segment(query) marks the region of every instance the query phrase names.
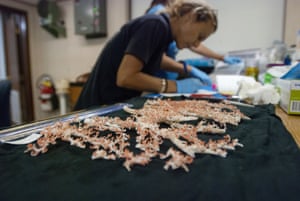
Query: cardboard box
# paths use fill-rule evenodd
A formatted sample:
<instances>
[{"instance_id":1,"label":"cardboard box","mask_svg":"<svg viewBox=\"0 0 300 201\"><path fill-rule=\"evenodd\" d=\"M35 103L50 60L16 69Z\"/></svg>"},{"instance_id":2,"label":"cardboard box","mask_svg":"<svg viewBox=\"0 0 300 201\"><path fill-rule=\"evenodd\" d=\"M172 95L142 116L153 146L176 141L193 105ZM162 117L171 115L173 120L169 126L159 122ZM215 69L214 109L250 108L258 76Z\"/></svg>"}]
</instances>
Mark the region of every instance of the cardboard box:
<instances>
[{"instance_id":1,"label":"cardboard box","mask_svg":"<svg viewBox=\"0 0 300 201\"><path fill-rule=\"evenodd\" d=\"M291 80L277 79L276 84L277 86L280 90L280 96L281 96L279 105L280 105L281 108L289 114L291 114L300 115L300 80Z\"/></svg>"}]
</instances>

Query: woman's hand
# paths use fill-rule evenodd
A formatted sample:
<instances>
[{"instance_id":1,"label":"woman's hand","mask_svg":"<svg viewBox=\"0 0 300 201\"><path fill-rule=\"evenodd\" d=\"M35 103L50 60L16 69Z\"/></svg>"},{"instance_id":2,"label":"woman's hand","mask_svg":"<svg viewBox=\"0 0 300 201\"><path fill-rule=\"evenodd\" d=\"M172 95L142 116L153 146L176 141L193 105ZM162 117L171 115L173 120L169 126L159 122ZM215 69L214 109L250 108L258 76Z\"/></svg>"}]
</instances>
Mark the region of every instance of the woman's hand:
<instances>
[{"instance_id":1,"label":"woman's hand","mask_svg":"<svg viewBox=\"0 0 300 201\"><path fill-rule=\"evenodd\" d=\"M202 85L212 86L212 82L209 76L204 72L196 68L197 67L190 66L191 68L189 69L191 69L189 73L189 76L196 78L197 78L204 84Z\"/></svg>"},{"instance_id":2,"label":"woman's hand","mask_svg":"<svg viewBox=\"0 0 300 201\"><path fill-rule=\"evenodd\" d=\"M241 61L241 59L237 57L227 56L224 57L224 62L231 65L240 63Z\"/></svg>"},{"instance_id":3,"label":"woman's hand","mask_svg":"<svg viewBox=\"0 0 300 201\"><path fill-rule=\"evenodd\" d=\"M177 93L194 93L198 91L198 90L204 86L202 82L198 79L194 78L188 78L184 79L176 81L177 89Z\"/></svg>"}]
</instances>

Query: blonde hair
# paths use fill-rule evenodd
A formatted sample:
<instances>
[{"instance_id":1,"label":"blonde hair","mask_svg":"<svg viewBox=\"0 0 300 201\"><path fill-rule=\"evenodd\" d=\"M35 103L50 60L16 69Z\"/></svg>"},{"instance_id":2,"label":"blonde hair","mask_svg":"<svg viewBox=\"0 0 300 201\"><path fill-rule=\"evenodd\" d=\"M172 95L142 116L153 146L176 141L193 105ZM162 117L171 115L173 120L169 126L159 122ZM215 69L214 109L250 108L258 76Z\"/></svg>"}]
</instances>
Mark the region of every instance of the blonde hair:
<instances>
[{"instance_id":1,"label":"blonde hair","mask_svg":"<svg viewBox=\"0 0 300 201\"><path fill-rule=\"evenodd\" d=\"M170 17L181 17L191 12L193 12L196 16L196 21L203 22L211 21L214 27L214 31L218 30L217 29L218 23L217 17L216 10L212 9L205 1L201 0L175 0L175 1L168 5L167 9L166 10Z\"/></svg>"}]
</instances>

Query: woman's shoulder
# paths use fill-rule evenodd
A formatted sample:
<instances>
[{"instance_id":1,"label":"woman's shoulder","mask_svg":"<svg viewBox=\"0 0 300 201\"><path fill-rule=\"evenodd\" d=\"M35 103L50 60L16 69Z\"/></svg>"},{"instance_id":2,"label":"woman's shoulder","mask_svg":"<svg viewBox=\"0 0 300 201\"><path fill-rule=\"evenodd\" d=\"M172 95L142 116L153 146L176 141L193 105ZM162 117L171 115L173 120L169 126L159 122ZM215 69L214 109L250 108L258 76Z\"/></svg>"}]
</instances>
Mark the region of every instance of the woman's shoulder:
<instances>
[{"instance_id":1,"label":"woman's shoulder","mask_svg":"<svg viewBox=\"0 0 300 201\"><path fill-rule=\"evenodd\" d=\"M158 34L162 36L168 34L169 34L170 30L169 22L167 17L162 15L144 15L140 17L134 19L129 22L124 26L123 27L121 32L130 33L152 34Z\"/></svg>"},{"instance_id":2,"label":"woman's shoulder","mask_svg":"<svg viewBox=\"0 0 300 201\"><path fill-rule=\"evenodd\" d=\"M135 24L148 24L167 26L168 28L169 21L168 16L165 14L161 14L157 15L144 15L135 19L132 20L132 23Z\"/></svg>"}]
</instances>

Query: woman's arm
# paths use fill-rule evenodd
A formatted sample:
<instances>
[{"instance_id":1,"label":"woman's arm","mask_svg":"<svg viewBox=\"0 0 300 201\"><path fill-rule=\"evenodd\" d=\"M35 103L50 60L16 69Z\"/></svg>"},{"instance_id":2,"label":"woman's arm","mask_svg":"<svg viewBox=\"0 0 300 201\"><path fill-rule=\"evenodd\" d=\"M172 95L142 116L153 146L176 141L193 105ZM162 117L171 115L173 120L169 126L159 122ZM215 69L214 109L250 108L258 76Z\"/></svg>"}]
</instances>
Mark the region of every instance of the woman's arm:
<instances>
[{"instance_id":1,"label":"woman's arm","mask_svg":"<svg viewBox=\"0 0 300 201\"><path fill-rule=\"evenodd\" d=\"M129 54L125 54L120 65L119 69L117 73L117 86L140 91L145 91L156 92L160 93L162 89L162 79L149 75L145 73L141 72L144 63L134 56ZM169 92L173 93L177 90L175 81L167 80L167 84L166 82L167 87L165 92Z\"/></svg>"},{"instance_id":2,"label":"woman's arm","mask_svg":"<svg viewBox=\"0 0 300 201\"><path fill-rule=\"evenodd\" d=\"M224 61L224 55L219 54L213 51L202 44L201 44L197 47L192 47L189 49L196 53L200 54L206 57L215 59L219 60Z\"/></svg>"},{"instance_id":3,"label":"woman's arm","mask_svg":"<svg viewBox=\"0 0 300 201\"><path fill-rule=\"evenodd\" d=\"M239 63L242 61L239 57L229 56L225 56L217 53L211 50L202 44L201 44L197 47L192 47L189 49L196 53L201 54L205 56L210 58L219 60L231 65Z\"/></svg>"},{"instance_id":4,"label":"woman's arm","mask_svg":"<svg viewBox=\"0 0 300 201\"><path fill-rule=\"evenodd\" d=\"M178 62L171 58L165 55L164 54L161 64L161 68L167 71L169 71L178 72L180 75L180 77L193 77L198 79L201 80L202 83L206 85L212 85L212 82L209 76L204 72L203 72L195 67L192 66L187 64L187 62Z\"/></svg>"},{"instance_id":5,"label":"woman's arm","mask_svg":"<svg viewBox=\"0 0 300 201\"><path fill-rule=\"evenodd\" d=\"M186 73L191 71L191 67L189 66L187 66L187 72L185 71L184 66L183 64L175 60L170 57L169 57L164 54L162 59L161 66L162 69L168 71L175 72L179 73L181 77L183 77L188 76L186 75L190 73Z\"/></svg>"}]
</instances>

